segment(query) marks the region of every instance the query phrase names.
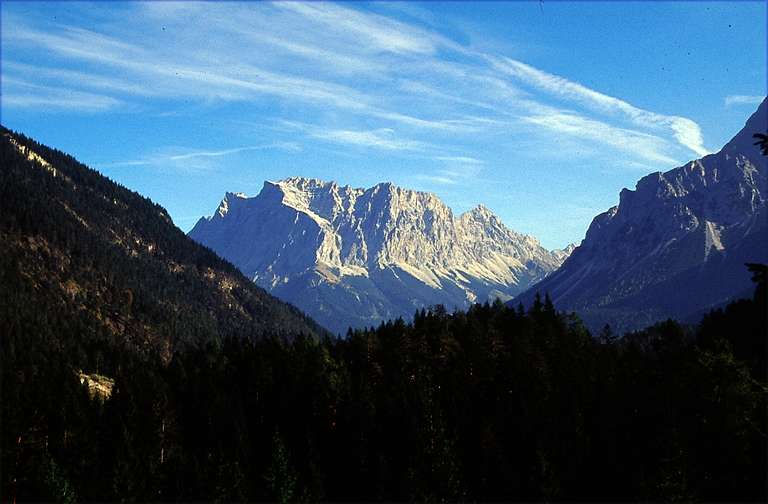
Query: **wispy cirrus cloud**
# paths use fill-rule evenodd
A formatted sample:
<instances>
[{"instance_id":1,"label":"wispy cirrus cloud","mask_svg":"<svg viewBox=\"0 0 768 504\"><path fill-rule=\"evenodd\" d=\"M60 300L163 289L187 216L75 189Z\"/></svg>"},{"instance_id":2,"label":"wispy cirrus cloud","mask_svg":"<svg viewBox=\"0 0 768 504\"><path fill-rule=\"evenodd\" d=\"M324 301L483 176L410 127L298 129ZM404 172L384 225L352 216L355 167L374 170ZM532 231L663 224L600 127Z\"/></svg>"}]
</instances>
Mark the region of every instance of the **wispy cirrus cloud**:
<instances>
[{"instance_id":1,"label":"wispy cirrus cloud","mask_svg":"<svg viewBox=\"0 0 768 504\"><path fill-rule=\"evenodd\" d=\"M600 121L584 118L578 115L566 113L554 113L550 114L533 115L522 118L528 122L541 126L557 133L570 135L589 140L599 139L603 143L625 152L638 154L647 161L658 162L670 165L676 164L676 160L664 154L665 146L664 140L654 135L637 132L632 130L614 127ZM557 140L553 139L553 146L557 145Z\"/></svg>"},{"instance_id":2,"label":"wispy cirrus cloud","mask_svg":"<svg viewBox=\"0 0 768 504\"><path fill-rule=\"evenodd\" d=\"M51 35L25 27L12 35L10 39L20 39L67 57L92 64L107 65L126 71L128 75L121 80L97 74L63 69L39 68L11 61L7 67L15 72L61 81L69 81L85 87L102 89L131 95L158 96L169 98L189 97L209 101L244 101L266 95L286 100L296 100L327 107L331 106L350 112L418 128L449 131L464 131L477 130L479 125L486 124L488 119L465 116L447 119L427 119L405 112L390 110L376 103L381 101L353 87L329 81L296 76L263 68L239 61L229 65L218 65L219 56L193 64L182 64L134 45L114 40L107 36L81 29L64 31L63 35ZM316 57L338 60L338 56L332 57L328 51L313 51L308 49ZM181 59L187 62L193 57Z\"/></svg>"},{"instance_id":3,"label":"wispy cirrus cloud","mask_svg":"<svg viewBox=\"0 0 768 504\"><path fill-rule=\"evenodd\" d=\"M740 105L751 105L749 106L759 105L765 98L765 96L753 95L729 95L725 97L724 102L725 106L728 107Z\"/></svg>"},{"instance_id":4,"label":"wispy cirrus cloud","mask_svg":"<svg viewBox=\"0 0 768 504\"><path fill-rule=\"evenodd\" d=\"M438 166L428 171L417 173L412 176L413 180L430 184L443 185L456 185L464 183L468 180L477 180L482 170L484 169L485 161L473 157L449 155L433 155L425 158L438 164Z\"/></svg>"},{"instance_id":5,"label":"wispy cirrus cloud","mask_svg":"<svg viewBox=\"0 0 768 504\"><path fill-rule=\"evenodd\" d=\"M182 150L187 152L173 154L168 152L154 154L145 158L132 160L101 163L100 166L109 167L154 166L170 166L200 168L207 165L196 163L193 161L227 156L252 151L275 150L300 151L301 147L299 144L290 142L278 142L266 144L247 146L227 149L206 151L179 149L165 149L168 150Z\"/></svg>"},{"instance_id":6,"label":"wispy cirrus cloud","mask_svg":"<svg viewBox=\"0 0 768 504\"><path fill-rule=\"evenodd\" d=\"M462 164L467 165L481 165L486 163L481 160L472 157L464 156L436 156L434 159L445 162Z\"/></svg>"},{"instance_id":7,"label":"wispy cirrus cloud","mask_svg":"<svg viewBox=\"0 0 768 504\"><path fill-rule=\"evenodd\" d=\"M241 33L251 40L268 45L291 54L297 57L332 66L338 72L342 74L367 74L384 71L384 65L372 60L341 54L314 46L263 33L244 29Z\"/></svg>"},{"instance_id":8,"label":"wispy cirrus cloud","mask_svg":"<svg viewBox=\"0 0 768 504\"><path fill-rule=\"evenodd\" d=\"M35 83L12 77L2 79L2 92L0 96L0 106L5 107L12 107L25 108L33 110L60 111L80 111L90 113L103 112L124 105L122 101L114 97L57 86L51 86Z\"/></svg>"},{"instance_id":9,"label":"wispy cirrus cloud","mask_svg":"<svg viewBox=\"0 0 768 504\"><path fill-rule=\"evenodd\" d=\"M353 34L357 40L370 50L396 53L433 54L439 44L450 43L442 37L381 15L359 12L355 10L327 3L280 2L275 4L281 8L287 9L303 16L311 22L323 25L324 29L347 34Z\"/></svg>"},{"instance_id":10,"label":"wispy cirrus cloud","mask_svg":"<svg viewBox=\"0 0 768 504\"><path fill-rule=\"evenodd\" d=\"M10 32L7 36L10 41L18 40L40 47L64 57L94 65L108 66L123 72L120 79L105 76L97 71L86 72L63 69L38 68L10 61L8 70L34 75L39 72L52 78L78 79L83 86L95 86L110 87L115 91L136 95L155 93L166 97L179 96L230 101L247 99L260 95L271 95L287 99L331 103L342 108L357 109L366 107L364 96L352 88L338 84L266 70L246 63L224 67L216 64L218 57L195 61L190 51L189 57L173 58L137 45L123 42L102 34L83 29L66 28L59 34L51 34L25 26Z\"/></svg>"},{"instance_id":11,"label":"wispy cirrus cloud","mask_svg":"<svg viewBox=\"0 0 768 504\"><path fill-rule=\"evenodd\" d=\"M53 68L9 61L4 61L3 69L17 75L23 75L35 78L36 82L47 82L52 85L78 87L82 89L97 90L108 93L126 94L136 96L158 97L164 94L162 89L130 82L122 79L99 75L88 72L59 68ZM5 83L9 82L6 77ZM10 82L15 78L11 77Z\"/></svg>"},{"instance_id":12,"label":"wispy cirrus cloud","mask_svg":"<svg viewBox=\"0 0 768 504\"><path fill-rule=\"evenodd\" d=\"M703 145L703 140L701 130L697 123L684 117L659 114L636 107L623 100L599 92L565 78L535 68L519 61L504 57L487 57L492 65L503 72L525 83L555 95L599 111L607 113L622 114L638 126L653 128L669 128L678 142L700 156L706 155L710 152Z\"/></svg>"},{"instance_id":13,"label":"wispy cirrus cloud","mask_svg":"<svg viewBox=\"0 0 768 504\"><path fill-rule=\"evenodd\" d=\"M344 144L357 147L380 149L392 151L415 151L422 152L433 146L427 143L398 136L392 128L382 128L373 130L347 129L329 129L319 125L315 125L293 121L279 121L283 126L296 131L300 131L313 138L338 144Z\"/></svg>"},{"instance_id":14,"label":"wispy cirrus cloud","mask_svg":"<svg viewBox=\"0 0 768 504\"><path fill-rule=\"evenodd\" d=\"M279 149L295 151L301 150L298 144L285 142L254 146L250 146L214 151L198 151L170 156L169 159L173 161L177 161L195 158L199 158L220 157L243 152L264 150L269 149Z\"/></svg>"},{"instance_id":15,"label":"wispy cirrus cloud","mask_svg":"<svg viewBox=\"0 0 768 504\"><path fill-rule=\"evenodd\" d=\"M453 177L442 175L418 174L413 177L415 180L427 182L432 184L445 185L454 185L458 184L458 180Z\"/></svg>"},{"instance_id":16,"label":"wispy cirrus cloud","mask_svg":"<svg viewBox=\"0 0 768 504\"><path fill-rule=\"evenodd\" d=\"M426 145L422 142L396 138L394 134L394 130L387 128L366 131L354 130L337 130L317 131L312 136L321 139L339 143L348 144L365 147L370 147L388 150L423 150Z\"/></svg>"},{"instance_id":17,"label":"wispy cirrus cloud","mask_svg":"<svg viewBox=\"0 0 768 504\"><path fill-rule=\"evenodd\" d=\"M5 58L3 76L42 83L40 88L4 87L3 105L10 107L57 105L72 110L107 110L138 100L192 101L207 106L231 102L258 103L276 119L296 120L289 109L301 107L315 126L294 129L308 139L389 151L394 154L428 150L434 156L473 158L490 141L514 143L531 136L545 138L553 133L581 142L597 144L633 162L668 165L681 160L682 147L699 155L707 153L698 123L684 117L653 112L507 56L475 51L430 28L359 8L325 2L257 4L148 2L131 5L131 17L120 32L96 25L91 29L63 25L39 26L19 18L4 24L3 40L13 47L36 47L51 56L45 65L32 65Z\"/></svg>"}]
</instances>

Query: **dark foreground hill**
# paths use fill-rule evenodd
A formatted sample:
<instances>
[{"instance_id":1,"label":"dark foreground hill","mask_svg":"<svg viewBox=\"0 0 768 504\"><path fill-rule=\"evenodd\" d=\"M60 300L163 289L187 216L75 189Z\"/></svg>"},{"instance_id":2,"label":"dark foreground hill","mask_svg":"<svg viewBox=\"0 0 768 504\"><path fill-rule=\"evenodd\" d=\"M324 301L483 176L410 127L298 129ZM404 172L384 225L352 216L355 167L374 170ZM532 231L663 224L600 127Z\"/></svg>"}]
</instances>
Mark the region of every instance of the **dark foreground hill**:
<instances>
[{"instance_id":1,"label":"dark foreground hill","mask_svg":"<svg viewBox=\"0 0 768 504\"><path fill-rule=\"evenodd\" d=\"M267 335L320 335L325 331L294 308L272 297L242 276L233 266L217 257L214 253L189 239L172 222L166 211L146 198L111 181L67 155L2 128L0 142L0 318L3 336L32 331L39 337L49 339L51 345L65 344L74 334L144 352L157 352L167 360L174 350L186 344L226 337L252 338Z\"/></svg>"},{"instance_id":2,"label":"dark foreground hill","mask_svg":"<svg viewBox=\"0 0 768 504\"><path fill-rule=\"evenodd\" d=\"M707 310L744 296L751 290L750 279L744 263L768 263L768 160L754 144L753 134L768 131L768 103L765 99L740 132L718 152L666 172L650 174L639 181L635 190L622 190L619 204L594 219L582 242L560 268L512 302L530 304L535 292L548 293L559 308L574 311L592 328L599 328L608 323L619 331L642 328L669 317L695 324Z\"/></svg>"}]
</instances>

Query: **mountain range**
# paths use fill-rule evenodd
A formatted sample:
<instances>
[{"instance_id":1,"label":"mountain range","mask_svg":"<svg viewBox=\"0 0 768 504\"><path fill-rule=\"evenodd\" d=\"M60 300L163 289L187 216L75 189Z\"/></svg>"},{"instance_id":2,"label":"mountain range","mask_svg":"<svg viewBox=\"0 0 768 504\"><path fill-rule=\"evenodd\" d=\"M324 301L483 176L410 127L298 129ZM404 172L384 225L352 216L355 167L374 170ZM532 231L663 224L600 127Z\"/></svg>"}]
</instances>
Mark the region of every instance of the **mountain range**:
<instances>
[{"instance_id":1,"label":"mountain range","mask_svg":"<svg viewBox=\"0 0 768 504\"><path fill-rule=\"evenodd\" d=\"M720 151L663 173L653 173L640 179L634 190L621 190L618 205L595 217L581 243L559 269L516 300L528 304L536 293L548 293L557 308L578 313L594 331L607 323L619 331L638 329L665 318L694 322L705 312L738 297L750 298L753 289L745 263L768 263L768 160L754 143L753 134L768 131L765 99L742 129Z\"/></svg>"},{"instance_id":2,"label":"mountain range","mask_svg":"<svg viewBox=\"0 0 768 504\"><path fill-rule=\"evenodd\" d=\"M768 263L768 165L751 135L768 130L765 100L740 132L719 151L671 170L642 177L634 190L623 189L618 205L595 217L579 247L549 251L534 238L511 230L483 205L457 216L436 196L383 183L364 189L298 177L267 183L255 198L228 192L213 216L201 218L186 237L163 208L91 170L65 154L3 128L0 145L2 155L0 233L4 253L0 259L0 303L5 319L20 327L68 327L116 339L133 348L158 350L166 356L185 344L228 336L252 338L270 334L323 336L326 327L336 334L399 317L409 319L416 310L441 303L449 310L496 299L530 305L536 293L549 294L557 309L576 312L594 332L609 323L617 332L637 329L667 318L694 322L705 312L740 297L750 297L752 286L745 263ZM319 325L291 305L313 317Z\"/></svg>"},{"instance_id":3,"label":"mountain range","mask_svg":"<svg viewBox=\"0 0 768 504\"><path fill-rule=\"evenodd\" d=\"M324 326L337 333L343 333L350 327L361 328L399 317L410 319L416 310L440 303L450 310L498 298L508 300L542 279L560 265L572 249L548 251L533 237L518 233L506 227L496 215L482 205L458 216L434 194L405 189L383 182L365 190L314 179L295 177L275 182L266 182L258 196L248 197L241 193L227 193L213 216L201 218L188 235L234 264L249 278L274 295L299 307Z\"/></svg>"}]
</instances>

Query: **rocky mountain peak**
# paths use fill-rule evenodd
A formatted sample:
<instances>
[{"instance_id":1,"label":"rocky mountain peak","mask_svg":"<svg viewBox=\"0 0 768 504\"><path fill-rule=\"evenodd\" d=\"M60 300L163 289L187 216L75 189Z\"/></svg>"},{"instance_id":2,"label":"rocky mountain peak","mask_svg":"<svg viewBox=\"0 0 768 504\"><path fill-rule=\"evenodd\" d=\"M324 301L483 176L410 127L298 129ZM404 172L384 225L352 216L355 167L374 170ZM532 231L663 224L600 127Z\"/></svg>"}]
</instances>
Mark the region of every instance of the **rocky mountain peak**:
<instances>
[{"instance_id":1,"label":"rocky mountain peak","mask_svg":"<svg viewBox=\"0 0 768 504\"><path fill-rule=\"evenodd\" d=\"M758 108L749 118L746 123L744 128L730 141L724 146L718 154L720 154L727 158L731 156L742 156L751 161L752 164L760 164L760 159L764 159L758 146L754 145L755 141L754 134L759 133L766 134L768 131L768 98L764 98Z\"/></svg>"},{"instance_id":2,"label":"rocky mountain peak","mask_svg":"<svg viewBox=\"0 0 768 504\"><path fill-rule=\"evenodd\" d=\"M462 215L462 218L465 214L467 217L480 222L490 222L494 221L499 220L497 216L489 209L483 204L479 204L474 208Z\"/></svg>"},{"instance_id":3,"label":"rocky mountain peak","mask_svg":"<svg viewBox=\"0 0 768 504\"><path fill-rule=\"evenodd\" d=\"M224 197L221 201L214 214L211 219L216 217L220 218L225 216L233 208L238 206L243 200L247 199L247 197L244 193L238 192L237 193L231 192L226 192Z\"/></svg>"},{"instance_id":4,"label":"rocky mountain peak","mask_svg":"<svg viewBox=\"0 0 768 504\"><path fill-rule=\"evenodd\" d=\"M434 194L402 188L390 183L380 183L364 190L315 179L294 177L275 182L266 182L257 197L235 200L242 203L236 216L232 212L232 197L225 198L229 206L219 219L201 220L189 234L192 238L212 248L237 266L249 277L278 296L299 306L329 327L343 331L347 325L368 325L397 316L410 317L415 309L437 303L452 307L466 307L468 303L498 297L508 299L559 266L565 255L545 250L535 238L517 233L508 227L483 204L456 219L451 209ZM322 293L322 300L310 301Z\"/></svg>"}]
</instances>

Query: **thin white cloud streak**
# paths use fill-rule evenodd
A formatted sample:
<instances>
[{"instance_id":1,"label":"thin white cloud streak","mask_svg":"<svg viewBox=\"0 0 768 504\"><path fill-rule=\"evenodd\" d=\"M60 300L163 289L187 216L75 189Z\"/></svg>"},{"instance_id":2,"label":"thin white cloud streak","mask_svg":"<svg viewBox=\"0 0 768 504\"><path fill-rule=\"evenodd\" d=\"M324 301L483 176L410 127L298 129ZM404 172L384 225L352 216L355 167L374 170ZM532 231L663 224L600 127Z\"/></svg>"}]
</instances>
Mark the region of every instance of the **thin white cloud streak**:
<instances>
[{"instance_id":1,"label":"thin white cloud streak","mask_svg":"<svg viewBox=\"0 0 768 504\"><path fill-rule=\"evenodd\" d=\"M421 55L429 55L435 53L438 43L446 43L442 38L428 32L419 30L412 26L380 15L364 13L325 2L302 3L296 2L276 2L276 6L290 10L307 18L310 22L324 25L327 30L347 32L355 35L360 42L372 49L396 53L409 53Z\"/></svg>"},{"instance_id":2,"label":"thin white cloud streak","mask_svg":"<svg viewBox=\"0 0 768 504\"><path fill-rule=\"evenodd\" d=\"M343 130L334 130L319 132L312 134L315 138L365 147L371 147L388 150L422 150L424 146L423 142L397 139L392 137L393 131L389 129L380 129L378 130L365 131Z\"/></svg>"},{"instance_id":3,"label":"thin white cloud streak","mask_svg":"<svg viewBox=\"0 0 768 504\"><path fill-rule=\"evenodd\" d=\"M314 61L332 65L333 69L338 72L344 74L369 74L373 72L384 72L385 66L366 59L343 55L330 51L273 36L268 35L264 33L256 33L246 30L238 32L256 42L264 43L301 57Z\"/></svg>"},{"instance_id":4,"label":"thin white cloud streak","mask_svg":"<svg viewBox=\"0 0 768 504\"><path fill-rule=\"evenodd\" d=\"M59 83L65 82L71 85L107 91L117 92L140 96L163 96L163 91L155 87L129 83L122 80L107 77L86 72L24 64L13 61L6 61L2 64L4 70L24 74L39 81L43 80Z\"/></svg>"},{"instance_id":5,"label":"thin white cloud streak","mask_svg":"<svg viewBox=\"0 0 768 504\"><path fill-rule=\"evenodd\" d=\"M425 24L435 27L439 24L435 14L425 9L414 4L403 1L395 1L391 2L380 2L377 6L394 12L403 14L408 17L415 19Z\"/></svg>"},{"instance_id":6,"label":"thin white cloud streak","mask_svg":"<svg viewBox=\"0 0 768 504\"><path fill-rule=\"evenodd\" d=\"M62 55L80 59L109 64L113 64L132 57L150 57L139 47L116 40L98 33L78 28L64 27L65 36L48 33L16 24L11 31L7 29L3 35L4 39L14 41L22 41L47 48Z\"/></svg>"},{"instance_id":7,"label":"thin white cloud streak","mask_svg":"<svg viewBox=\"0 0 768 504\"><path fill-rule=\"evenodd\" d=\"M416 157L447 163L455 168L451 170L447 169L439 170L443 178L454 178L475 175L485 162L469 156L457 156L443 154L447 150L436 144L400 137L390 128L383 128L370 130L327 129L321 126L292 121L281 120L280 124L287 129L300 131L310 138L333 143L395 152L416 153Z\"/></svg>"},{"instance_id":8,"label":"thin white cloud streak","mask_svg":"<svg viewBox=\"0 0 768 504\"><path fill-rule=\"evenodd\" d=\"M107 111L121 105L119 101L112 98L93 95L56 90L53 94L46 96L39 93L32 94L22 93L4 94L0 100L2 108L21 108L43 110L50 112L57 111L73 111L90 113Z\"/></svg>"},{"instance_id":9,"label":"thin white cloud streak","mask_svg":"<svg viewBox=\"0 0 768 504\"><path fill-rule=\"evenodd\" d=\"M176 165L181 161L185 161L203 158L221 157L239 153L251 151L274 150L298 151L302 149L298 144L289 142L277 142L263 145L247 146L216 151L195 151L182 154L164 155L154 155L147 158L143 159L105 163L101 163L100 166L107 167L136 166L159 165Z\"/></svg>"},{"instance_id":10,"label":"thin white cloud streak","mask_svg":"<svg viewBox=\"0 0 768 504\"><path fill-rule=\"evenodd\" d=\"M458 183L455 179L445 176L434 175L420 174L416 174L413 178L417 180L429 182L434 184L443 185L455 185Z\"/></svg>"},{"instance_id":11,"label":"thin white cloud streak","mask_svg":"<svg viewBox=\"0 0 768 504\"><path fill-rule=\"evenodd\" d=\"M636 124L646 127L665 127L671 129L675 137L679 143L701 156L710 153L703 145L702 133L697 123L684 117L663 115L638 108L623 100L596 91L562 77L542 71L524 63L508 58L488 57L489 62L495 67L503 72L528 84L558 96L566 98L591 108L604 112L623 114Z\"/></svg>"},{"instance_id":12,"label":"thin white cloud streak","mask_svg":"<svg viewBox=\"0 0 768 504\"><path fill-rule=\"evenodd\" d=\"M111 110L124 105L122 101L109 96L102 95L64 88L54 87L33 83L20 79L4 76L2 80L2 90L0 101L3 107L38 109L50 111L70 111L77 110L90 113Z\"/></svg>"},{"instance_id":13,"label":"thin white cloud streak","mask_svg":"<svg viewBox=\"0 0 768 504\"><path fill-rule=\"evenodd\" d=\"M474 158L463 156L432 156L430 160L441 162L447 164L447 167L438 169L428 173L420 173L413 176L414 179L440 185L455 185L472 180L476 181L483 168L483 162Z\"/></svg>"},{"instance_id":14,"label":"thin white cloud streak","mask_svg":"<svg viewBox=\"0 0 768 504\"><path fill-rule=\"evenodd\" d=\"M425 129L440 130L452 132L468 132L479 131L483 126L494 123L492 119L472 117L464 117L460 119L434 120L430 120L416 117L406 114L388 111L375 108L371 108L366 111L374 117L393 121L410 126Z\"/></svg>"},{"instance_id":15,"label":"thin white cloud streak","mask_svg":"<svg viewBox=\"0 0 768 504\"><path fill-rule=\"evenodd\" d=\"M484 161L472 157L464 156L437 156L433 159L446 162L464 164L476 165L480 165L485 164Z\"/></svg>"},{"instance_id":16,"label":"thin white cloud streak","mask_svg":"<svg viewBox=\"0 0 768 504\"><path fill-rule=\"evenodd\" d=\"M410 80L405 80L399 84L399 88L404 91L411 94L460 104L488 111L495 111L498 107L488 102L473 100L460 97L439 90L427 84Z\"/></svg>"},{"instance_id":17,"label":"thin white cloud streak","mask_svg":"<svg viewBox=\"0 0 768 504\"><path fill-rule=\"evenodd\" d=\"M730 107L736 105L759 105L765 98L765 96L741 95L729 95L724 98L724 103L726 107Z\"/></svg>"},{"instance_id":18,"label":"thin white cloud streak","mask_svg":"<svg viewBox=\"0 0 768 504\"><path fill-rule=\"evenodd\" d=\"M384 128L373 130L326 129L318 125L313 125L292 121L280 121L285 126L292 129L300 130L312 138L330 142L368 148L373 148L392 151L427 151L431 146L424 142L397 137L394 130L389 128Z\"/></svg>"},{"instance_id":19,"label":"thin white cloud streak","mask_svg":"<svg viewBox=\"0 0 768 504\"><path fill-rule=\"evenodd\" d=\"M256 146L251 146L229 149L218 151L209 151L195 152L184 154L169 156L168 160L177 161L200 157L220 157L243 152L270 149L282 149L296 151L300 150L297 144L287 143L274 143L272 144Z\"/></svg>"},{"instance_id":20,"label":"thin white cloud streak","mask_svg":"<svg viewBox=\"0 0 768 504\"><path fill-rule=\"evenodd\" d=\"M603 122L584 118L577 115L565 113L535 115L524 117L523 120L559 133L563 133L589 140L597 140L624 152L638 154L648 161L673 165L678 164L676 160L664 154L665 141L657 136L626 129L613 127ZM552 143L556 148L557 142L553 137Z\"/></svg>"}]
</instances>

